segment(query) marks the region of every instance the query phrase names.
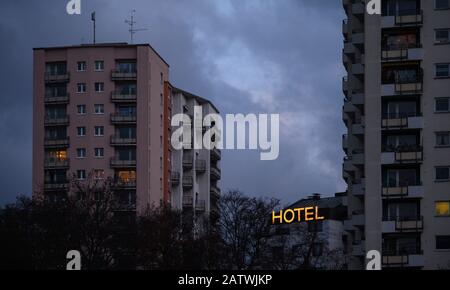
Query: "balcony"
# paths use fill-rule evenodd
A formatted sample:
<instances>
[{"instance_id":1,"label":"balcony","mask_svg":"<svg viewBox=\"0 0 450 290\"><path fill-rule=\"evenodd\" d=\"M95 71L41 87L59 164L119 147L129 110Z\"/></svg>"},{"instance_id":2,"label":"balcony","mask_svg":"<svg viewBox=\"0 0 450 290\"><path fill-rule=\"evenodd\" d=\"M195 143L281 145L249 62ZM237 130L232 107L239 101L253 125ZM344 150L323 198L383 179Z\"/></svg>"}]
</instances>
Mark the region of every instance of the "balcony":
<instances>
[{"instance_id":1,"label":"balcony","mask_svg":"<svg viewBox=\"0 0 450 290\"><path fill-rule=\"evenodd\" d=\"M44 77L45 83L66 83L70 81L70 76L69 72L64 72L66 73L45 73Z\"/></svg>"},{"instance_id":2,"label":"balcony","mask_svg":"<svg viewBox=\"0 0 450 290\"><path fill-rule=\"evenodd\" d=\"M392 220L383 220L382 225L382 232L384 233L388 233L411 232L418 232L423 230L423 218L422 216L418 216L416 217L397 217Z\"/></svg>"},{"instance_id":3,"label":"balcony","mask_svg":"<svg viewBox=\"0 0 450 290\"><path fill-rule=\"evenodd\" d=\"M210 189L210 194L212 199L217 200L220 198L220 189L215 186L211 186Z\"/></svg>"},{"instance_id":4,"label":"balcony","mask_svg":"<svg viewBox=\"0 0 450 290\"><path fill-rule=\"evenodd\" d=\"M44 168L49 169L69 168L70 164L69 159L53 158L45 158L44 161Z\"/></svg>"},{"instance_id":5,"label":"balcony","mask_svg":"<svg viewBox=\"0 0 450 290\"><path fill-rule=\"evenodd\" d=\"M364 256L366 255L365 246L365 242L363 241L359 241L352 244L352 255L355 256Z\"/></svg>"},{"instance_id":6,"label":"balcony","mask_svg":"<svg viewBox=\"0 0 450 290\"><path fill-rule=\"evenodd\" d=\"M44 125L47 126L68 126L69 124L69 115L64 115L62 116L54 117L46 116L44 120Z\"/></svg>"},{"instance_id":7,"label":"balcony","mask_svg":"<svg viewBox=\"0 0 450 290\"><path fill-rule=\"evenodd\" d=\"M342 80L342 88L344 95L347 95L348 93L349 88L348 83L348 77L343 77Z\"/></svg>"},{"instance_id":8,"label":"balcony","mask_svg":"<svg viewBox=\"0 0 450 290\"><path fill-rule=\"evenodd\" d=\"M218 168L214 166L212 166L210 170L210 175L212 180L219 180L221 177L221 170Z\"/></svg>"},{"instance_id":9,"label":"balcony","mask_svg":"<svg viewBox=\"0 0 450 290\"><path fill-rule=\"evenodd\" d=\"M114 103L120 103L124 102L127 103L136 102L137 100L137 95L135 94L124 94L120 92L112 92L111 95L111 101Z\"/></svg>"},{"instance_id":10,"label":"balcony","mask_svg":"<svg viewBox=\"0 0 450 290\"><path fill-rule=\"evenodd\" d=\"M44 147L47 148L65 148L69 147L69 143L70 143L68 135L67 137L46 137L44 140Z\"/></svg>"},{"instance_id":11,"label":"balcony","mask_svg":"<svg viewBox=\"0 0 450 290\"><path fill-rule=\"evenodd\" d=\"M423 129L423 121L422 117L420 113L413 112L408 114L404 114L386 115L382 117L382 129L385 130L412 129Z\"/></svg>"},{"instance_id":12,"label":"balcony","mask_svg":"<svg viewBox=\"0 0 450 290\"><path fill-rule=\"evenodd\" d=\"M348 41L346 41L344 42L344 46L343 50L344 54L350 57L351 56L355 54L355 47L353 43Z\"/></svg>"},{"instance_id":13,"label":"balcony","mask_svg":"<svg viewBox=\"0 0 450 290\"><path fill-rule=\"evenodd\" d=\"M365 194L365 179L363 178L355 182L352 186L352 194L355 196L364 196Z\"/></svg>"},{"instance_id":14,"label":"balcony","mask_svg":"<svg viewBox=\"0 0 450 290\"><path fill-rule=\"evenodd\" d=\"M112 135L110 138L110 142L111 146L135 146L137 143L137 139L135 138L123 138L119 136L115 135Z\"/></svg>"},{"instance_id":15,"label":"balcony","mask_svg":"<svg viewBox=\"0 0 450 290\"><path fill-rule=\"evenodd\" d=\"M358 227L364 226L365 224L365 216L363 211L361 210L354 210L352 216L352 225Z\"/></svg>"},{"instance_id":16,"label":"balcony","mask_svg":"<svg viewBox=\"0 0 450 290\"><path fill-rule=\"evenodd\" d=\"M120 159L116 157L112 157L110 160L110 166L113 168L136 168L136 160L120 160Z\"/></svg>"},{"instance_id":17,"label":"balcony","mask_svg":"<svg viewBox=\"0 0 450 290\"><path fill-rule=\"evenodd\" d=\"M193 187L193 176L191 175L183 175L182 181L182 185L184 189L189 189Z\"/></svg>"},{"instance_id":18,"label":"balcony","mask_svg":"<svg viewBox=\"0 0 450 290\"><path fill-rule=\"evenodd\" d=\"M386 28L403 27L407 26L411 27L420 26L423 24L423 14L422 10L416 9L409 9L411 10L406 10L398 11L397 15L389 16L382 16L381 21L381 28Z\"/></svg>"},{"instance_id":19,"label":"balcony","mask_svg":"<svg viewBox=\"0 0 450 290\"><path fill-rule=\"evenodd\" d=\"M342 22L342 33L344 37L347 37L349 29L348 27L349 27L348 23L348 19L344 19Z\"/></svg>"},{"instance_id":20,"label":"balcony","mask_svg":"<svg viewBox=\"0 0 450 290\"><path fill-rule=\"evenodd\" d=\"M201 159L197 159L195 162L195 169L197 173L204 173L206 170L206 161Z\"/></svg>"},{"instance_id":21,"label":"balcony","mask_svg":"<svg viewBox=\"0 0 450 290\"><path fill-rule=\"evenodd\" d=\"M116 179L115 180L115 184L117 188L122 189L136 189L136 187L137 183L135 178L126 179L126 180L118 178Z\"/></svg>"},{"instance_id":22,"label":"balcony","mask_svg":"<svg viewBox=\"0 0 450 290\"><path fill-rule=\"evenodd\" d=\"M171 172L171 182L172 186L178 186L180 182L180 173L178 172Z\"/></svg>"},{"instance_id":23,"label":"balcony","mask_svg":"<svg viewBox=\"0 0 450 290\"><path fill-rule=\"evenodd\" d=\"M359 110L349 101L345 101L344 99L344 105L343 109L345 113L349 114L353 114L357 112Z\"/></svg>"},{"instance_id":24,"label":"balcony","mask_svg":"<svg viewBox=\"0 0 450 290\"><path fill-rule=\"evenodd\" d=\"M381 155L381 163L384 164L410 163L421 163L423 159L423 150L422 146L414 145L407 146L399 146L395 148L382 148L384 149Z\"/></svg>"},{"instance_id":25,"label":"balcony","mask_svg":"<svg viewBox=\"0 0 450 290\"><path fill-rule=\"evenodd\" d=\"M361 136L364 135L365 131L365 129L363 124L362 122L360 123L356 123L352 125L352 134L357 136Z\"/></svg>"},{"instance_id":26,"label":"balcony","mask_svg":"<svg viewBox=\"0 0 450 290\"><path fill-rule=\"evenodd\" d=\"M192 169L193 167L193 155L191 154L186 153L184 154L183 155L183 159L182 164L184 169Z\"/></svg>"},{"instance_id":27,"label":"balcony","mask_svg":"<svg viewBox=\"0 0 450 290\"><path fill-rule=\"evenodd\" d=\"M356 3L353 3L352 6L352 11L353 15L358 16L363 16L365 14L366 10L365 4L360 2Z\"/></svg>"},{"instance_id":28,"label":"balcony","mask_svg":"<svg viewBox=\"0 0 450 290\"><path fill-rule=\"evenodd\" d=\"M383 185L382 192L382 197L385 198L404 198L408 197L413 198L420 198L424 196L424 191L423 186L419 183L415 183L417 184L406 185L408 184L396 186Z\"/></svg>"},{"instance_id":29,"label":"balcony","mask_svg":"<svg viewBox=\"0 0 450 290\"><path fill-rule=\"evenodd\" d=\"M63 191L67 191L69 188L69 182L67 181L55 181L57 182L45 183L44 186L44 191L47 192Z\"/></svg>"},{"instance_id":30,"label":"balcony","mask_svg":"<svg viewBox=\"0 0 450 290\"><path fill-rule=\"evenodd\" d=\"M44 103L47 104L65 104L69 103L70 97L71 96L67 93L66 95L55 96L51 95L46 95L44 98Z\"/></svg>"},{"instance_id":31,"label":"balcony","mask_svg":"<svg viewBox=\"0 0 450 290\"><path fill-rule=\"evenodd\" d=\"M347 134L343 134L345 135L342 135L342 147L345 152L347 152L347 151L349 147L349 138Z\"/></svg>"},{"instance_id":32,"label":"balcony","mask_svg":"<svg viewBox=\"0 0 450 290\"><path fill-rule=\"evenodd\" d=\"M382 54L381 58L383 62L399 61L416 60L422 60L424 53L422 48L420 44L410 44L403 46L384 46L382 49Z\"/></svg>"},{"instance_id":33,"label":"balcony","mask_svg":"<svg viewBox=\"0 0 450 290\"><path fill-rule=\"evenodd\" d=\"M112 113L111 116L111 122L114 124L135 124L137 120L137 118L136 113L125 114L121 113Z\"/></svg>"},{"instance_id":34,"label":"balcony","mask_svg":"<svg viewBox=\"0 0 450 290\"><path fill-rule=\"evenodd\" d=\"M196 200L195 209L197 211L201 212L205 212L206 210L206 204L205 200Z\"/></svg>"},{"instance_id":35,"label":"balcony","mask_svg":"<svg viewBox=\"0 0 450 290\"><path fill-rule=\"evenodd\" d=\"M222 160L221 159L221 153L219 149L215 148L211 150L210 151L210 156L211 160L216 161Z\"/></svg>"},{"instance_id":36,"label":"balcony","mask_svg":"<svg viewBox=\"0 0 450 290\"><path fill-rule=\"evenodd\" d=\"M111 73L111 80L114 81L136 81L137 79L137 71L119 70L112 70Z\"/></svg>"},{"instance_id":37,"label":"balcony","mask_svg":"<svg viewBox=\"0 0 450 290\"><path fill-rule=\"evenodd\" d=\"M343 171L349 173L354 173L356 171L356 167L353 164L352 160L347 157L344 157L343 164Z\"/></svg>"},{"instance_id":38,"label":"balcony","mask_svg":"<svg viewBox=\"0 0 450 290\"><path fill-rule=\"evenodd\" d=\"M383 252L382 263L384 268L406 267L423 267L424 265L424 257L422 252L421 251L417 251L417 253L410 253L412 254L404 253L393 253Z\"/></svg>"},{"instance_id":39,"label":"balcony","mask_svg":"<svg viewBox=\"0 0 450 290\"><path fill-rule=\"evenodd\" d=\"M183 194L182 201L183 208L184 207L193 207L193 198L192 194Z\"/></svg>"}]
</instances>

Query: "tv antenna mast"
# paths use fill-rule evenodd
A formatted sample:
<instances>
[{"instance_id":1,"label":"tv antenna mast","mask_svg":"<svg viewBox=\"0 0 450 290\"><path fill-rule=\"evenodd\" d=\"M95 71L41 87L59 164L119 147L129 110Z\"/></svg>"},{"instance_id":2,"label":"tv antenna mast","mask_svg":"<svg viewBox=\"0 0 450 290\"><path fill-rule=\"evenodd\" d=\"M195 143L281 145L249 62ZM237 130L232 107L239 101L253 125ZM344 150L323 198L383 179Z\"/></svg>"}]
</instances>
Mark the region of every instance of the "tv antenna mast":
<instances>
[{"instance_id":1,"label":"tv antenna mast","mask_svg":"<svg viewBox=\"0 0 450 290\"><path fill-rule=\"evenodd\" d=\"M135 16L135 12L137 12L133 9L131 12L130 18L125 20L125 24L126 22L129 26L130 39L130 43L133 44L133 35L137 32L143 31L147 31L149 29L143 28L134 28L135 23L136 25Z\"/></svg>"}]
</instances>

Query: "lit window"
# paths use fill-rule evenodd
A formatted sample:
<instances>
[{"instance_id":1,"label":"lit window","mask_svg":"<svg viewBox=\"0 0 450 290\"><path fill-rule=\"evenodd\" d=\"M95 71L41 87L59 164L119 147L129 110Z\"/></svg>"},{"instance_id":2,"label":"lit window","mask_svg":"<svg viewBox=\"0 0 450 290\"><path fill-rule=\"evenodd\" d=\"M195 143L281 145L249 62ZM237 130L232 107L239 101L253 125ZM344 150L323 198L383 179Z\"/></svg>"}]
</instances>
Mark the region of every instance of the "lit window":
<instances>
[{"instance_id":1,"label":"lit window","mask_svg":"<svg viewBox=\"0 0 450 290\"><path fill-rule=\"evenodd\" d=\"M86 171L84 170L77 170L77 179L80 180L85 180L86 178Z\"/></svg>"},{"instance_id":2,"label":"lit window","mask_svg":"<svg viewBox=\"0 0 450 290\"><path fill-rule=\"evenodd\" d=\"M77 62L77 71L81 72L82 71L86 71L86 62L84 61L80 61L82 62Z\"/></svg>"},{"instance_id":3,"label":"lit window","mask_svg":"<svg viewBox=\"0 0 450 290\"><path fill-rule=\"evenodd\" d=\"M78 114L82 115L86 114L86 105L79 105L78 104L77 109Z\"/></svg>"},{"instance_id":4,"label":"lit window","mask_svg":"<svg viewBox=\"0 0 450 290\"><path fill-rule=\"evenodd\" d=\"M104 134L104 127L102 126L95 126L95 128L94 135L97 136L103 136Z\"/></svg>"},{"instance_id":5,"label":"lit window","mask_svg":"<svg viewBox=\"0 0 450 290\"><path fill-rule=\"evenodd\" d=\"M77 151L77 158L86 158L86 149L84 148L78 148Z\"/></svg>"},{"instance_id":6,"label":"lit window","mask_svg":"<svg viewBox=\"0 0 450 290\"><path fill-rule=\"evenodd\" d=\"M118 173L119 181L126 183L131 182L136 180L136 172L134 171L119 171Z\"/></svg>"},{"instance_id":7,"label":"lit window","mask_svg":"<svg viewBox=\"0 0 450 290\"><path fill-rule=\"evenodd\" d=\"M435 212L436 216L450 216L450 201L440 201L435 203Z\"/></svg>"},{"instance_id":8,"label":"lit window","mask_svg":"<svg viewBox=\"0 0 450 290\"><path fill-rule=\"evenodd\" d=\"M86 84L84 83L78 83L77 86L77 93L85 93L86 91Z\"/></svg>"},{"instance_id":9,"label":"lit window","mask_svg":"<svg viewBox=\"0 0 450 290\"><path fill-rule=\"evenodd\" d=\"M86 134L86 127L77 127L77 135L80 136L85 136Z\"/></svg>"},{"instance_id":10,"label":"lit window","mask_svg":"<svg viewBox=\"0 0 450 290\"><path fill-rule=\"evenodd\" d=\"M95 114L104 114L104 105L102 104L95 104L94 106L94 110Z\"/></svg>"},{"instance_id":11,"label":"lit window","mask_svg":"<svg viewBox=\"0 0 450 290\"><path fill-rule=\"evenodd\" d=\"M95 61L95 71L103 71L104 69L104 61Z\"/></svg>"},{"instance_id":12,"label":"lit window","mask_svg":"<svg viewBox=\"0 0 450 290\"><path fill-rule=\"evenodd\" d=\"M104 83L100 82L96 82L98 83L95 83L95 91L98 92L103 92L104 90Z\"/></svg>"},{"instance_id":13,"label":"lit window","mask_svg":"<svg viewBox=\"0 0 450 290\"><path fill-rule=\"evenodd\" d=\"M67 158L67 152L64 150L59 150L55 152L55 157L60 160L66 160Z\"/></svg>"},{"instance_id":14,"label":"lit window","mask_svg":"<svg viewBox=\"0 0 450 290\"><path fill-rule=\"evenodd\" d=\"M99 158L104 157L104 148L95 148L94 153L95 157Z\"/></svg>"}]
</instances>

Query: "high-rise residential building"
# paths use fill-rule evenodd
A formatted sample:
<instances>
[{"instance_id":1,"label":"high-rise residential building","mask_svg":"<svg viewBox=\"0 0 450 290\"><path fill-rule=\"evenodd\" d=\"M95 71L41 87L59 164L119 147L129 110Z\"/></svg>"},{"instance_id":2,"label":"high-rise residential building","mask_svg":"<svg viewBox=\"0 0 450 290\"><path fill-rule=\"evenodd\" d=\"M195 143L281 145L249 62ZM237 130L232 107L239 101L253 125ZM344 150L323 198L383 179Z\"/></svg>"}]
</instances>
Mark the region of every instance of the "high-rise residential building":
<instances>
[{"instance_id":1,"label":"high-rise residential building","mask_svg":"<svg viewBox=\"0 0 450 290\"><path fill-rule=\"evenodd\" d=\"M191 141L191 149L173 150L171 152L172 159L171 184L171 204L176 208L201 214L206 213L217 216L218 212L218 202L220 194L219 182L221 178L221 171L220 167L221 153L219 149L215 149L209 150L204 148L200 149L195 149ZM171 97L172 103L171 107L172 115L181 114L188 116L191 122L191 136L192 138L195 126L194 118L195 107L201 108L203 117L209 114L219 114L218 110L210 101L174 87L171 87ZM201 137L203 140L203 133L210 129L202 125L201 132ZM198 121L202 122L203 118Z\"/></svg>"},{"instance_id":2,"label":"high-rise residential building","mask_svg":"<svg viewBox=\"0 0 450 290\"><path fill-rule=\"evenodd\" d=\"M437 269L450 267L450 58L450 0L382 0L382 15L370 15L366 13L366 0L343 0L343 6L348 17L342 24L344 38L343 61L348 74L343 80L343 90L345 99L342 116L349 132L343 138L343 146L346 156L343 166L343 176L348 185L348 210L349 218L345 223L345 228L349 234L350 247L363 247L365 251L356 251L350 263L350 269L363 269L365 262L365 252L376 249L382 254L382 268L400 268Z\"/></svg>"},{"instance_id":3,"label":"high-rise residential building","mask_svg":"<svg viewBox=\"0 0 450 290\"><path fill-rule=\"evenodd\" d=\"M162 202L170 202L170 123L169 66L149 44L130 45L122 43L40 48L34 48L33 85L34 98L33 105L33 193L52 199L65 196L69 187L69 177L73 176L77 179L84 180L91 174L98 179L114 177L117 183L121 204L130 210L140 212L153 204L157 206Z\"/></svg>"}]
</instances>

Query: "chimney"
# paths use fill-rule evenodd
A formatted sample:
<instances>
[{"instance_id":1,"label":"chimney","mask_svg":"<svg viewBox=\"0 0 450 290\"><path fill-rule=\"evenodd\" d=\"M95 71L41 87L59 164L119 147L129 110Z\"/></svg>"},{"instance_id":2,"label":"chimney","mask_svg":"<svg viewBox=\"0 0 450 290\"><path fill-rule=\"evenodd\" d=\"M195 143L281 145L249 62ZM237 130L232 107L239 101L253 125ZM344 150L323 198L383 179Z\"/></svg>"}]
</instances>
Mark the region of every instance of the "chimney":
<instances>
[{"instance_id":1,"label":"chimney","mask_svg":"<svg viewBox=\"0 0 450 290\"><path fill-rule=\"evenodd\" d=\"M320 200L321 198L321 194L319 193L313 193L309 198L313 200Z\"/></svg>"}]
</instances>

